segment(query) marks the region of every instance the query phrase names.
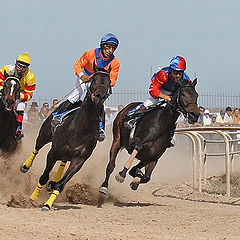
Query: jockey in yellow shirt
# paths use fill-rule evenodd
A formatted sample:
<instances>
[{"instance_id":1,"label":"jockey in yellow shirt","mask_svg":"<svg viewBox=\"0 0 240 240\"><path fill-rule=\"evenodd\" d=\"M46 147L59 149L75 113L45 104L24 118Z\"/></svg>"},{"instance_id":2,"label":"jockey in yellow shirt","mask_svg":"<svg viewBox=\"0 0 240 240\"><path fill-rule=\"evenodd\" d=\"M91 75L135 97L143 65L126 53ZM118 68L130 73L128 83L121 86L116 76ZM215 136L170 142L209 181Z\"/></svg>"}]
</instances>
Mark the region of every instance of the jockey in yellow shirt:
<instances>
[{"instance_id":1,"label":"jockey in yellow shirt","mask_svg":"<svg viewBox=\"0 0 240 240\"><path fill-rule=\"evenodd\" d=\"M76 82L76 86L73 92L69 95L68 100L65 101L57 111L53 115L52 125L55 126L62 121L62 116L66 111L71 109L75 106L74 103L79 103L83 100L90 85L89 78L93 73L93 63L95 62L97 67L107 69L111 68L110 74L111 86L112 88L116 83L120 66L119 60L115 57L114 53L118 46L119 41L115 35L111 33L108 33L101 38L100 44L100 48L97 48L86 51L74 64L74 71L77 77ZM101 115L100 113L99 134L98 141L103 141L105 138L105 113L103 108Z\"/></svg>"},{"instance_id":2,"label":"jockey in yellow shirt","mask_svg":"<svg viewBox=\"0 0 240 240\"><path fill-rule=\"evenodd\" d=\"M16 109L18 126L17 130L16 135L17 140L20 140L24 135L22 129L22 123L25 104L24 102L28 101L32 98L34 90L35 90L36 84L35 76L29 68L30 64L30 58L27 51L26 53L20 55L17 57L15 65L6 65L1 68L0 69L0 91L2 90L5 79L4 72L5 72L9 75L14 76L18 78L20 82L20 89L21 87L20 97L18 101L17 102L15 109Z\"/></svg>"}]
</instances>

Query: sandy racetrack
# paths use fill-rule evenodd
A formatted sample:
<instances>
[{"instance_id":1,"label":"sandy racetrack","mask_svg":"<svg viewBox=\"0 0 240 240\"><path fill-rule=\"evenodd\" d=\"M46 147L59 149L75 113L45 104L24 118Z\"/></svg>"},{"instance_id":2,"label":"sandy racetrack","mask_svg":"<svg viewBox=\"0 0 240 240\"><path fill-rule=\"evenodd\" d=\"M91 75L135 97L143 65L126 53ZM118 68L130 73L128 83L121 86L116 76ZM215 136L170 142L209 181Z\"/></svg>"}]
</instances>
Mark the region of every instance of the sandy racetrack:
<instances>
[{"instance_id":1,"label":"sandy racetrack","mask_svg":"<svg viewBox=\"0 0 240 240\"><path fill-rule=\"evenodd\" d=\"M27 132L19 150L14 156L8 159L1 158L0 207L0 239L86 239L149 239L153 240L157 239L168 240L176 239L191 240L203 240L207 239L218 240L240 239L239 221L240 217L240 198L230 198L220 195L205 193L198 193L192 186L192 174L191 153L188 141L182 137L177 138L177 147L168 150L159 162L153 173L151 182L145 185L141 185L137 191L132 191L129 187L131 178L127 177L124 183L120 184L115 181L114 176L122 167L128 156L126 152L122 151L118 158L116 169L112 175L109 188L110 196L104 199L105 203L98 207L99 194L98 189L104 177L110 145L110 140L98 145L93 154L76 176L68 183L65 189L57 199L51 211L43 213L40 208L49 196L44 188L36 205L29 204L28 199L36 185L45 165L45 158L48 151L49 145L42 149L29 172L25 174L20 173L19 168L20 164L24 162L33 149L35 137ZM224 171L223 159L209 161L209 176L218 174ZM68 203L69 198L75 203ZM82 204L75 204L80 200ZM73 189L78 190L75 194Z\"/></svg>"}]
</instances>

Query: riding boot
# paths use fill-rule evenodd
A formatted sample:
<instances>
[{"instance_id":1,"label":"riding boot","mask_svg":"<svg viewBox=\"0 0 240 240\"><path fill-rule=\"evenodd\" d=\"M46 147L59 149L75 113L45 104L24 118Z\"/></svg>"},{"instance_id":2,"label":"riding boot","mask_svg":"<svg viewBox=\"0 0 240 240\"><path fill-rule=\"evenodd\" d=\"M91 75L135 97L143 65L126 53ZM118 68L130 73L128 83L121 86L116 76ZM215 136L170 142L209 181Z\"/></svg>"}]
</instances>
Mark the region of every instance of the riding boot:
<instances>
[{"instance_id":1,"label":"riding boot","mask_svg":"<svg viewBox=\"0 0 240 240\"><path fill-rule=\"evenodd\" d=\"M142 115L146 112L147 108L143 105L141 104L139 105L133 109L128 112L127 115L127 116L129 120L126 122L124 122L124 126L130 129L132 129L135 125L138 119L142 117Z\"/></svg>"},{"instance_id":2,"label":"riding boot","mask_svg":"<svg viewBox=\"0 0 240 240\"><path fill-rule=\"evenodd\" d=\"M104 141L105 137L106 139L105 126L105 114L104 107L103 107L100 114L99 119L99 132L98 141L100 142Z\"/></svg>"},{"instance_id":3,"label":"riding boot","mask_svg":"<svg viewBox=\"0 0 240 240\"><path fill-rule=\"evenodd\" d=\"M18 142L20 139L24 137L24 135L22 129L22 124L24 111L16 111L17 115L17 128L15 137Z\"/></svg>"},{"instance_id":4,"label":"riding boot","mask_svg":"<svg viewBox=\"0 0 240 240\"><path fill-rule=\"evenodd\" d=\"M51 123L52 126L55 127L61 123L62 121L62 113L63 113L68 110L72 109L72 108L75 104L72 103L68 100L67 100L61 104L57 110L57 111L52 113L53 117Z\"/></svg>"}]
</instances>

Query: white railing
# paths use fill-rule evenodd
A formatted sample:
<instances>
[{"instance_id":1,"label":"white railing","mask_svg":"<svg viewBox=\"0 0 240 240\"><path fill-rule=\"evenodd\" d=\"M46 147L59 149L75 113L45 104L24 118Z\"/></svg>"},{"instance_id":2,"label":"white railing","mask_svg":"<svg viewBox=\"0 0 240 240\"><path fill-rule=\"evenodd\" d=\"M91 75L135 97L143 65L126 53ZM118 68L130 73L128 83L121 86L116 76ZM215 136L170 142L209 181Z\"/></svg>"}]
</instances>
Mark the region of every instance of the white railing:
<instances>
[{"instance_id":1,"label":"white railing","mask_svg":"<svg viewBox=\"0 0 240 240\"><path fill-rule=\"evenodd\" d=\"M207 164L207 157L212 156L225 156L225 161L226 183L226 194L229 198L231 194L230 177L231 173L233 170L233 165L234 155L240 154L240 151L234 151L234 143L240 142L240 139L233 139L233 136L235 136L239 133L240 127L194 127L192 128L180 128L176 130L176 134L182 134L188 136L192 143L192 150L193 172L193 187L196 188L197 186L197 179L198 181L198 191L202 193L202 185L206 186ZM225 144L225 153L207 153L207 144ZM223 140L213 140L205 139L204 134L217 134L222 137ZM198 170L198 177L197 174L197 168Z\"/></svg>"}]
</instances>

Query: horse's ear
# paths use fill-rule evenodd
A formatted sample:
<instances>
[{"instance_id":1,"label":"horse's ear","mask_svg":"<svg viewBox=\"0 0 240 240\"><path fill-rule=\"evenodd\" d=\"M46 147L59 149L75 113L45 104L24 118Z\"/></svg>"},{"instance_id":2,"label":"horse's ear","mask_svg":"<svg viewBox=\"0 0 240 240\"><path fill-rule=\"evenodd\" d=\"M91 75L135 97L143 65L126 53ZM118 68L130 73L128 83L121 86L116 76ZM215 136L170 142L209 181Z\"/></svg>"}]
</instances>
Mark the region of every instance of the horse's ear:
<instances>
[{"instance_id":1,"label":"horse's ear","mask_svg":"<svg viewBox=\"0 0 240 240\"><path fill-rule=\"evenodd\" d=\"M196 77L193 81L192 85L195 87L197 83L197 79Z\"/></svg>"},{"instance_id":2,"label":"horse's ear","mask_svg":"<svg viewBox=\"0 0 240 240\"><path fill-rule=\"evenodd\" d=\"M94 73L97 72L98 69L95 63L95 60L93 63L93 67Z\"/></svg>"},{"instance_id":3,"label":"horse's ear","mask_svg":"<svg viewBox=\"0 0 240 240\"><path fill-rule=\"evenodd\" d=\"M5 69L4 72L4 76L6 80L9 76L9 75L6 71Z\"/></svg>"},{"instance_id":4,"label":"horse's ear","mask_svg":"<svg viewBox=\"0 0 240 240\"><path fill-rule=\"evenodd\" d=\"M112 68L110 67L112 66L109 66L108 71L109 75L110 73Z\"/></svg>"}]
</instances>

